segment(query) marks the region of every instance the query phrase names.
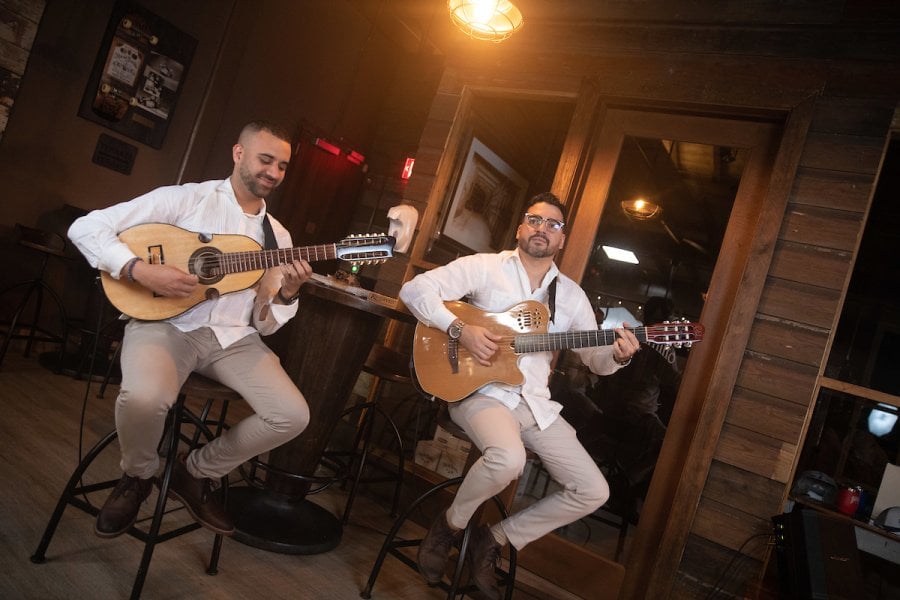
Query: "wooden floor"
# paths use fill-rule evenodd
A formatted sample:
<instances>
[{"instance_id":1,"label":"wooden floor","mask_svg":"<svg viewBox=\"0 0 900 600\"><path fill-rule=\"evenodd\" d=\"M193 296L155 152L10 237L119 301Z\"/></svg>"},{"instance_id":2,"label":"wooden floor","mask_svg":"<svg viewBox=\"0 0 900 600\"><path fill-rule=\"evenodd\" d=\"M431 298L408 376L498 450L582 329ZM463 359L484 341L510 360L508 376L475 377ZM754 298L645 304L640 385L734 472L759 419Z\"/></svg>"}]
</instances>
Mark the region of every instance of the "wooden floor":
<instances>
[{"instance_id":1,"label":"wooden floor","mask_svg":"<svg viewBox=\"0 0 900 600\"><path fill-rule=\"evenodd\" d=\"M128 535L109 540L93 535L93 517L69 506L48 550L45 564L33 564L29 559L39 541L62 488L79 459L79 433L83 431L82 454L113 427L112 409L117 388L111 387L104 398L97 398L98 385L64 375L57 375L11 347L0 370L0 449L0 598L19 599L128 598L142 550L141 543ZM355 599L364 587L382 542L391 522L383 503L362 495L357 501L339 547L332 551L315 555L288 555L261 550L227 539L224 544L217 576L204 574L214 535L202 529L157 545L145 584L143 598L178 599L184 598ZM428 587L419 576L395 558L388 557L374 588L372 598L389 600L445 598L445 592ZM520 571L515 599L570 599L574 597ZM347 494L336 488L309 498L337 515L341 513ZM118 476L116 446L97 465L97 478ZM142 509L142 517L149 515L155 492ZM166 517L175 520L189 518L182 510ZM90 501L101 504L107 492L99 492ZM421 530L413 526L410 535L421 535Z\"/></svg>"}]
</instances>

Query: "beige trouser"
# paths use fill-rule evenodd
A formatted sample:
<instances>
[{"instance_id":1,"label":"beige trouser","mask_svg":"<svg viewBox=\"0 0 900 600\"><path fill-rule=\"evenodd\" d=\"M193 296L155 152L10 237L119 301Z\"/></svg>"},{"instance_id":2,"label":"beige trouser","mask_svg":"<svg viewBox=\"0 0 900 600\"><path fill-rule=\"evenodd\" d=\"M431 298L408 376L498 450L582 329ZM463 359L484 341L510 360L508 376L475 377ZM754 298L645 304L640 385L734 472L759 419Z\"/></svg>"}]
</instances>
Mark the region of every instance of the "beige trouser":
<instances>
[{"instance_id":1,"label":"beige trouser","mask_svg":"<svg viewBox=\"0 0 900 600\"><path fill-rule=\"evenodd\" d=\"M131 321L126 325L121 357L122 383L115 407L115 417L121 451L121 468L132 477L149 478L156 474L159 464L157 447L164 428L167 413L176 400L183 382L195 371L232 388L248 402L255 412L188 457L187 468L196 477L220 478L247 460L291 440L304 430L309 421L309 409L303 396L283 369L277 356L263 343L258 334L252 334L222 350L211 329L203 328L185 333L166 322Z\"/></svg>"},{"instance_id":2,"label":"beige trouser","mask_svg":"<svg viewBox=\"0 0 900 600\"><path fill-rule=\"evenodd\" d=\"M539 429L527 404L523 401L512 411L497 400L483 395L474 395L449 407L449 413L453 421L465 430L483 455L469 469L447 513L447 520L453 527L464 528L481 504L503 490L509 483L521 475L526 461L526 447L540 457L543 466L562 489L510 516L500 524L512 545L519 550L544 535L594 512L610 497L608 484L596 464L578 440L574 429L560 416L545 430Z\"/></svg>"}]
</instances>

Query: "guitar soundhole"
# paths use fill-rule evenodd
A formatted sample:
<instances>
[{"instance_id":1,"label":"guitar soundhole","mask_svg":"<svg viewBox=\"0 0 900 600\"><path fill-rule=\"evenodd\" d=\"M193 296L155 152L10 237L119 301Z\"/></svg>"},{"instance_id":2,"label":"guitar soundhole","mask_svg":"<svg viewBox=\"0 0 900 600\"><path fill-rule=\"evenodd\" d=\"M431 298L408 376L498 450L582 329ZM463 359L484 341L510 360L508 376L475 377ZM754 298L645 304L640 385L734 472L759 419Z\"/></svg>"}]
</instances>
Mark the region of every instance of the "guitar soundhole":
<instances>
[{"instance_id":1,"label":"guitar soundhole","mask_svg":"<svg viewBox=\"0 0 900 600\"><path fill-rule=\"evenodd\" d=\"M192 254L188 264L190 273L197 275L200 284L209 285L216 283L222 279L223 275L223 271L220 258L222 253L215 248L209 247L204 247L198 249Z\"/></svg>"}]
</instances>

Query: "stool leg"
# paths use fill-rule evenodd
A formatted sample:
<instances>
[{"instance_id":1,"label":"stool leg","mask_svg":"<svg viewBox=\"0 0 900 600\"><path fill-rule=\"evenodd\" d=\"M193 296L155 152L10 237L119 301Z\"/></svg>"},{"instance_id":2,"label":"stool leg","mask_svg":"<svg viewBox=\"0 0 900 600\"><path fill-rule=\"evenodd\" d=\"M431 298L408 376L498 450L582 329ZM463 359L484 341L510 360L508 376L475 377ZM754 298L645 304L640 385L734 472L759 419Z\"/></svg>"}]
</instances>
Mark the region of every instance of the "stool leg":
<instances>
[{"instance_id":1,"label":"stool leg","mask_svg":"<svg viewBox=\"0 0 900 600\"><path fill-rule=\"evenodd\" d=\"M118 437L116 431L112 431L99 441L82 460L72 474L62 493L35 552L30 558L31 562L38 564L45 562L46 558L46 552L67 505L71 503L88 506L75 497L75 492L84 473L101 452Z\"/></svg>"},{"instance_id":2,"label":"stool leg","mask_svg":"<svg viewBox=\"0 0 900 600\"><path fill-rule=\"evenodd\" d=\"M353 480L342 518L342 523L346 525L349 519L350 511L357 495L359 486L362 481L362 474L365 467L371 445L372 432L375 417L380 416L391 428L398 445L398 463L391 512L391 517L396 517L398 509L400 494L405 471L405 461L402 438L398 428L391 417L375 402L367 402L355 406L347 410L365 410L362 421L355 439L350 461ZM360 457L354 469L352 465L358 456Z\"/></svg>"},{"instance_id":3,"label":"stool leg","mask_svg":"<svg viewBox=\"0 0 900 600\"><path fill-rule=\"evenodd\" d=\"M459 484L463 481L463 477L449 479L429 489L410 504L407 508L395 521L387 535L374 564L365 588L360 594L361 598L367 599L371 598L371 593L381 568L388 553L391 553L415 570L417 566L404 556L395 551L396 547L418 545L422 540L394 542L397 534L402 526L413 512L424 502L445 488Z\"/></svg>"},{"instance_id":4,"label":"stool leg","mask_svg":"<svg viewBox=\"0 0 900 600\"><path fill-rule=\"evenodd\" d=\"M159 493L150 528L148 532L141 560L132 588L131 599L135 600L140 597L155 547L159 540L159 534L167 500L167 493L169 488L174 462L177 458L177 454L183 416L185 398L182 394L178 399L174 408L171 425L172 429L168 440L168 447L166 453L166 462L162 477L159 483Z\"/></svg>"},{"instance_id":5,"label":"stool leg","mask_svg":"<svg viewBox=\"0 0 900 600\"><path fill-rule=\"evenodd\" d=\"M363 470L366 462L371 440L371 435L373 424L375 403L368 402L352 408L357 410L362 409L364 412L361 425L354 442L350 457L351 469L353 479L342 518L342 522L345 526L349 519L350 511L357 495Z\"/></svg>"}]
</instances>

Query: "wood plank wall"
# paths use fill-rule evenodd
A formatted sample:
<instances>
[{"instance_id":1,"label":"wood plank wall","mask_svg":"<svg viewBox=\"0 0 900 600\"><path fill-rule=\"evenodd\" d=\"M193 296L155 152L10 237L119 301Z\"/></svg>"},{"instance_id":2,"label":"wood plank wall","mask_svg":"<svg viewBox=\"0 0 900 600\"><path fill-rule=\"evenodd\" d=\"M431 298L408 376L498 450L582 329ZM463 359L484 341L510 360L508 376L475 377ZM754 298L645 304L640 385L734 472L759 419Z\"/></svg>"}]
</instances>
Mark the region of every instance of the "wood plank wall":
<instances>
[{"instance_id":1,"label":"wood plank wall","mask_svg":"<svg viewBox=\"0 0 900 600\"><path fill-rule=\"evenodd\" d=\"M403 199L421 211L420 231L432 232L437 212L434 204L444 197L449 178L441 165L453 133L453 126L467 85L516 90L547 90L578 95L582 78L596 82L590 92L652 102L742 106L781 111L786 115L805 98L814 97L813 114L783 220L734 390L730 398L714 455L704 463L685 466L708 474L680 554L666 559L678 567L673 575L661 564L655 587L643 597L705 597L740 547L745 556L727 584L731 592L743 595L759 575L766 547L762 542L744 544L751 536L770 531L770 517L780 512L809 417L815 382L848 280L894 108L900 99L900 53L896 11L884 9L874 17L894 16L871 30L856 21L845 27L838 9L825 14L815 5L792 17L810 26L802 30L718 29L687 25L673 30L643 29L632 37L617 27L617 36L602 36L613 29L589 28L569 35L539 36L544 45L539 52L521 47L493 57L490 66L460 57L449 63L420 141L415 174Z\"/></svg>"},{"instance_id":2,"label":"wood plank wall","mask_svg":"<svg viewBox=\"0 0 900 600\"><path fill-rule=\"evenodd\" d=\"M802 444L806 420L811 414L816 380L848 280L896 101L897 85L892 93L839 79L853 70L848 62L831 70L824 93L818 97L804 150L740 372L679 571L675 597L697 597L718 574L712 564L721 567L752 535L771 531L771 516L780 512ZM729 592L740 593L750 587L749 581L759 575L759 564L768 549L762 537L741 549L753 561L744 561Z\"/></svg>"},{"instance_id":3,"label":"wood plank wall","mask_svg":"<svg viewBox=\"0 0 900 600\"><path fill-rule=\"evenodd\" d=\"M38 26L46 4L45 0L26 0L19 2L5 2L0 5L0 138L6 128L10 112L17 96L20 81L25 71Z\"/></svg>"}]
</instances>

